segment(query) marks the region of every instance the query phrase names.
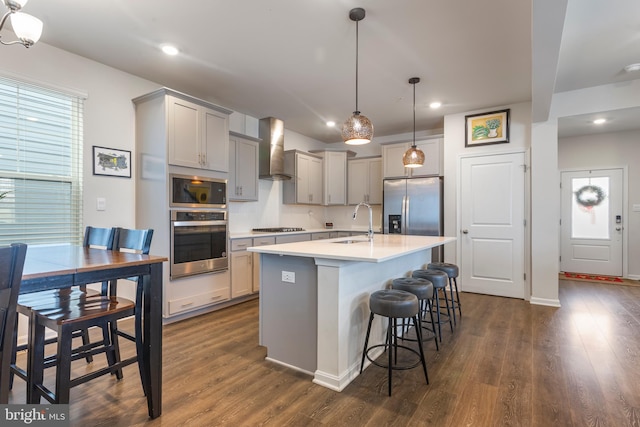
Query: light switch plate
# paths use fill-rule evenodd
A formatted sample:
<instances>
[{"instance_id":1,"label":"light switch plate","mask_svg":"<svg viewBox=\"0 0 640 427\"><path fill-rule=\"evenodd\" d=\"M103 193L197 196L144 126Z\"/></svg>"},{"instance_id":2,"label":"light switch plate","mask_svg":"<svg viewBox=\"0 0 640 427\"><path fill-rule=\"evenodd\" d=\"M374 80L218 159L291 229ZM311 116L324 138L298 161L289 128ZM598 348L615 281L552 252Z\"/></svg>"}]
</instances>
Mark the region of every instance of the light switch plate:
<instances>
[{"instance_id":1,"label":"light switch plate","mask_svg":"<svg viewBox=\"0 0 640 427\"><path fill-rule=\"evenodd\" d=\"M640 204L633 204L632 207L632 211L635 212L640 212Z\"/></svg>"},{"instance_id":2,"label":"light switch plate","mask_svg":"<svg viewBox=\"0 0 640 427\"><path fill-rule=\"evenodd\" d=\"M106 199L104 198L100 198L100 197L96 199L96 207L97 211L105 211L106 209Z\"/></svg>"}]
</instances>

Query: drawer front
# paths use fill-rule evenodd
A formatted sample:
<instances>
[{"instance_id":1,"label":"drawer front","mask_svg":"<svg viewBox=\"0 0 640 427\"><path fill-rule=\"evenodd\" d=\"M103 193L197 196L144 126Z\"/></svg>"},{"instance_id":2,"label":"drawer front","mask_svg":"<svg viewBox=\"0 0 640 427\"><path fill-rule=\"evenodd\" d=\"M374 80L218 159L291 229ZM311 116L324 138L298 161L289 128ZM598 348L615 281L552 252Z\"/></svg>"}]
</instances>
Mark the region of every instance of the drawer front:
<instances>
[{"instance_id":1,"label":"drawer front","mask_svg":"<svg viewBox=\"0 0 640 427\"><path fill-rule=\"evenodd\" d=\"M317 233L312 233L311 236L311 240L317 240L328 239L332 236L329 235L332 233L328 232L321 232Z\"/></svg>"},{"instance_id":2,"label":"drawer front","mask_svg":"<svg viewBox=\"0 0 640 427\"><path fill-rule=\"evenodd\" d=\"M241 239L232 239L231 242L231 251L240 251L245 250L253 245L253 239L251 238L243 238Z\"/></svg>"},{"instance_id":3,"label":"drawer front","mask_svg":"<svg viewBox=\"0 0 640 427\"><path fill-rule=\"evenodd\" d=\"M309 233L308 233L303 234L287 235L281 236L277 236L276 238L276 242L277 244L284 243L291 243L296 242L307 241L311 240L311 237Z\"/></svg>"},{"instance_id":4,"label":"drawer front","mask_svg":"<svg viewBox=\"0 0 640 427\"><path fill-rule=\"evenodd\" d=\"M254 237L253 240L253 246L260 246L271 245L275 244L276 238L275 240L275 236L272 236L268 237Z\"/></svg>"},{"instance_id":5,"label":"drawer front","mask_svg":"<svg viewBox=\"0 0 640 427\"><path fill-rule=\"evenodd\" d=\"M202 294L169 301L169 314L171 315L192 310L209 305L211 305L225 301L230 300L230 293L229 288L216 290Z\"/></svg>"}]
</instances>

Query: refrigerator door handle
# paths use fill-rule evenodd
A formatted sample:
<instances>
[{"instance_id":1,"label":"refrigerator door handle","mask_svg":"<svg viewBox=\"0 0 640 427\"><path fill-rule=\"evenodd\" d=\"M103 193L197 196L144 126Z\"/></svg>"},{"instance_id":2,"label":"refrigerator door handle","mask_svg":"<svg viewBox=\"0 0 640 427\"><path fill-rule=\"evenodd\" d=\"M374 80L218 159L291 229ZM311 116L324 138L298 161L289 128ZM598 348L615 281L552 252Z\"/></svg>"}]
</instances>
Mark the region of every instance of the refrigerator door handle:
<instances>
[{"instance_id":1,"label":"refrigerator door handle","mask_svg":"<svg viewBox=\"0 0 640 427\"><path fill-rule=\"evenodd\" d=\"M409 229L409 224L410 217L409 219L410 203L410 198L408 195L403 197L404 204L403 207L404 209L402 223L403 221L403 230L402 234L406 234Z\"/></svg>"}]
</instances>

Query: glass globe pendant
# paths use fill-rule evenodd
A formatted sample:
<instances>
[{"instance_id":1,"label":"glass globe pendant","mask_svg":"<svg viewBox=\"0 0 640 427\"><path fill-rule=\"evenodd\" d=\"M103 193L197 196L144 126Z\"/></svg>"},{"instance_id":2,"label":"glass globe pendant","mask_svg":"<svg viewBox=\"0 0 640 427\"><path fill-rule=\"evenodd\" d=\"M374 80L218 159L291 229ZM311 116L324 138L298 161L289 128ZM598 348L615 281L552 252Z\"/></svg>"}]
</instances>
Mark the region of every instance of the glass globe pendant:
<instances>
[{"instance_id":1,"label":"glass globe pendant","mask_svg":"<svg viewBox=\"0 0 640 427\"><path fill-rule=\"evenodd\" d=\"M425 156L423 152L416 146L415 139L415 111L416 107L415 98L415 84L420 83L420 78L414 77L409 79L409 83L413 85L413 142L411 147L404 153L403 158L403 163L405 167L414 168L423 166L425 160Z\"/></svg>"},{"instance_id":2,"label":"glass globe pendant","mask_svg":"<svg viewBox=\"0 0 640 427\"><path fill-rule=\"evenodd\" d=\"M358 109L358 22L365 18L365 10L361 8L355 8L350 11L349 16L351 20L356 22L356 107L353 115L346 120L342 127L342 137L344 142L349 145L361 145L369 143L373 136L373 126L371 122L366 116L362 115Z\"/></svg>"}]
</instances>

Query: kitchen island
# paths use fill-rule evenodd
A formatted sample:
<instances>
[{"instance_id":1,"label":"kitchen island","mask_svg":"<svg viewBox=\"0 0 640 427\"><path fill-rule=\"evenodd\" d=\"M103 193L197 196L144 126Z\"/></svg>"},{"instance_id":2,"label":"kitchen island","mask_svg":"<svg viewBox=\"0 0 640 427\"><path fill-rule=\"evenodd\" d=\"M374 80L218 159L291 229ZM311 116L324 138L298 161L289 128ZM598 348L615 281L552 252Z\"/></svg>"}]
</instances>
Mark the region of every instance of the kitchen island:
<instances>
[{"instance_id":1,"label":"kitchen island","mask_svg":"<svg viewBox=\"0 0 640 427\"><path fill-rule=\"evenodd\" d=\"M260 289L260 344L267 347L266 359L312 375L315 383L337 391L343 390L358 374L369 313L368 302L370 293L389 287L393 278L409 276L413 270L426 267L431 258L431 249L455 240L451 237L388 235L376 234L371 242L363 236L252 247L247 250L261 254ZM382 343L384 339L384 326L381 319L376 317L371 334L370 343Z\"/></svg>"}]
</instances>

